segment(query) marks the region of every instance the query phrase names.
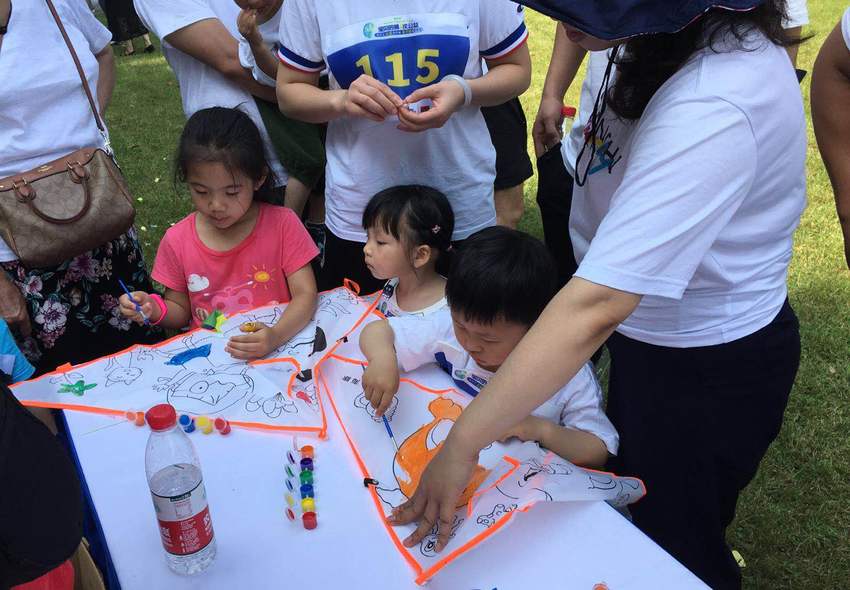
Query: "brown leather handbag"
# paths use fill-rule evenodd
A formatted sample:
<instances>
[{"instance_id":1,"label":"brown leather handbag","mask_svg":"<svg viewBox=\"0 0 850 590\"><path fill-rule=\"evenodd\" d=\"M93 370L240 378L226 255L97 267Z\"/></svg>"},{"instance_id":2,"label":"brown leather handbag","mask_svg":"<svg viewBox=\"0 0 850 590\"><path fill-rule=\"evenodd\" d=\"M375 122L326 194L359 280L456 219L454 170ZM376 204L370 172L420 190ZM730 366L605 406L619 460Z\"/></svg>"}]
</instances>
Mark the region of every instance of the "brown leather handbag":
<instances>
[{"instance_id":1,"label":"brown leather handbag","mask_svg":"<svg viewBox=\"0 0 850 590\"><path fill-rule=\"evenodd\" d=\"M84 147L56 160L44 164L32 170L0 179L0 235L27 268L40 268L53 266L102 245L126 232L133 224L135 213L128 185L110 153L99 147ZM77 55L51 0L45 0L71 54L98 128L105 139L107 135Z\"/></svg>"}]
</instances>

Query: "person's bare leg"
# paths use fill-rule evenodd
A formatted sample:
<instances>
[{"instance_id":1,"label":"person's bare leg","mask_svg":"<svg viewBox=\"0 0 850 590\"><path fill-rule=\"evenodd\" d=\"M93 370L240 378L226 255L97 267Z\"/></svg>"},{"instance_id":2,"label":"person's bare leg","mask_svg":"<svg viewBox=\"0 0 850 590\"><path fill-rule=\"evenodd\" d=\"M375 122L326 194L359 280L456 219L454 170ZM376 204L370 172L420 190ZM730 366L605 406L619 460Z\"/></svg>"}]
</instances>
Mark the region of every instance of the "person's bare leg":
<instances>
[{"instance_id":1,"label":"person's bare leg","mask_svg":"<svg viewBox=\"0 0 850 590\"><path fill-rule=\"evenodd\" d=\"M132 40L128 40L124 42L123 43L125 51L125 56L128 56L133 54L134 52L134 48Z\"/></svg>"},{"instance_id":2,"label":"person's bare leg","mask_svg":"<svg viewBox=\"0 0 850 590\"><path fill-rule=\"evenodd\" d=\"M796 69L799 49L799 43L785 48L793 65ZM786 34L789 39L798 40L802 37L802 27L795 27L793 28L786 29Z\"/></svg>"},{"instance_id":3,"label":"person's bare leg","mask_svg":"<svg viewBox=\"0 0 850 590\"><path fill-rule=\"evenodd\" d=\"M310 188L296 178L290 176L286 186L285 199L285 206L291 209L301 218L305 206L310 196Z\"/></svg>"},{"instance_id":4,"label":"person's bare leg","mask_svg":"<svg viewBox=\"0 0 850 590\"><path fill-rule=\"evenodd\" d=\"M494 198L498 225L516 229L523 214L524 208L524 183L514 187L495 191Z\"/></svg>"},{"instance_id":5,"label":"person's bare leg","mask_svg":"<svg viewBox=\"0 0 850 590\"><path fill-rule=\"evenodd\" d=\"M148 33L142 35L142 38L145 44L144 51L147 52L151 52L155 49L149 35Z\"/></svg>"}]
</instances>

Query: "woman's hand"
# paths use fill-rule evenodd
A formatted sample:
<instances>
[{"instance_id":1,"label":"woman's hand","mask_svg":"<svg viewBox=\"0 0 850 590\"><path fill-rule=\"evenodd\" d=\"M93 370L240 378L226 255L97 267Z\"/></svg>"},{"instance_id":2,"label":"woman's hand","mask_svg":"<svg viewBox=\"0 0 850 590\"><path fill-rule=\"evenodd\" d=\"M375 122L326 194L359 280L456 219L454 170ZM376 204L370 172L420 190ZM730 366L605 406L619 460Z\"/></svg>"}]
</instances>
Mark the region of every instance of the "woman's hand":
<instances>
[{"instance_id":1,"label":"woman's hand","mask_svg":"<svg viewBox=\"0 0 850 590\"><path fill-rule=\"evenodd\" d=\"M366 118L378 122L383 122L386 118L397 114L399 109L402 105L402 100L395 92L386 85L376 79L364 74L355 80L347 90L338 91L336 102L336 110L343 116Z\"/></svg>"},{"instance_id":2,"label":"woman's hand","mask_svg":"<svg viewBox=\"0 0 850 590\"><path fill-rule=\"evenodd\" d=\"M451 442L451 433L443 447L426 468L415 493L407 502L393 509L388 521L392 526L401 526L418 520L418 528L402 542L407 547L413 547L432 531L434 524L438 524L436 551L441 552L449 541L457 503L470 480L478 461L477 453L471 454L464 454L459 444Z\"/></svg>"},{"instance_id":3,"label":"woman's hand","mask_svg":"<svg viewBox=\"0 0 850 590\"><path fill-rule=\"evenodd\" d=\"M563 139L562 129L564 118L562 112L563 106L562 101L552 97L548 97L544 95L542 98L535 121L532 128L532 135L534 143L536 157L539 158L550 149Z\"/></svg>"},{"instance_id":4,"label":"woman's hand","mask_svg":"<svg viewBox=\"0 0 850 590\"><path fill-rule=\"evenodd\" d=\"M406 99L398 112L400 122L398 129L409 132L420 132L430 129L442 127L451 117L455 113L463 106L465 99L464 89L457 82L448 80L417 90ZM430 100L432 104L428 110L419 113L409 110L408 106L424 100Z\"/></svg>"},{"instance_id":5,"label":"woman's hand","mask_svg":"<svg viewBox=\"0 0 850 590\"><path fill-rule=\"evenodd\" d=\"M394 354L384 357L378 357L371 360L363 375L362 381L364 394L375 410L376 417L382 416L389 407L399 388L400 377L397 362Z\"/></svg>"},{"instance_id":6,"label":"woman's hand","mask_svg":"<svg viewBox=\"0 0 850 590\"><path fill-rule=\"evenodd\" d=\"M225 351L230 354L233 358L241 360L254 360L263 358L280 346L282 342L274 329L262 323L257 323L257 327L256 331L231 338L225 347Z\"/></svg>"},{"instance_id":7,"label":"woman's hand","mask_svg":"<svg viewBox=\"0 0 850 590\"><path fill-rule=\"evenodd\" d=\"M31 326L30 319L25 298L19 289L7 276L4 272L0 271L0 316L8 324L9 328L24 337L28 337L31 333Z\"/></svg>"}]
</instances>

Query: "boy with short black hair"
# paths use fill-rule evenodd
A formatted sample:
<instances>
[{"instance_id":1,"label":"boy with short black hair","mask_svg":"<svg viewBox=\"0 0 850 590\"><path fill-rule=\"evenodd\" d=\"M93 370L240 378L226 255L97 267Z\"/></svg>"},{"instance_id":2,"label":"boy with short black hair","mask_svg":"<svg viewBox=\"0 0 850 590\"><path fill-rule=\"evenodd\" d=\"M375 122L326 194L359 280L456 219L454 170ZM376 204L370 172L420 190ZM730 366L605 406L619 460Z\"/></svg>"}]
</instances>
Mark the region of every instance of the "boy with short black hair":
<instances>
[{"instance_id":1,"label":"boy with short black hair","mask_svg":"<svg viewBox=\"0 0 850 590\"><path fill-rule=\"evenodd\" d=\"M388 407L399 386L399 370L410 371L433 361L450 375L459 389L473 396L480 392L537 319L557 291L556 271L550 255L542 243L527 234L502 227L491 227L475 234L465 241L452 266L445 289L449 308L425 318L403 317L372 323L363 330L359 345L370 363L363 377L364 392L380 416ZM619 437L601 407L602 394L591 366L588 362L570 382L503 437L537 442L577 465L602 466L609 453L616 454Z\"/></svg>"}]
</instances>

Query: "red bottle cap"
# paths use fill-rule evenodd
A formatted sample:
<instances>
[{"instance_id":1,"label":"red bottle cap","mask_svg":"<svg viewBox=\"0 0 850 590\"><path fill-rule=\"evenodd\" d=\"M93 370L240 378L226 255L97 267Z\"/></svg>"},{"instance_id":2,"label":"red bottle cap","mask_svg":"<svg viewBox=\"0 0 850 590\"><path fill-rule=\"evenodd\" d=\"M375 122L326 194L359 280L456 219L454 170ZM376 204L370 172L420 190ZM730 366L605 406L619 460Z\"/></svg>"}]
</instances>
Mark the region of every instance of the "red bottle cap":
<instances>
[{"instance_id":1,"label":"red bottle cap","mask_svg":"<svg viewBox=\"0 0 850 590\"><path fill-rule=\"evenodd\" d=\"M177 420L177 416L175 408L169 404L160 404L151 408L146 414L147 421L152 430L157 431L167 430L175 425Z\"/></svg>"},{"instance_id":2,"label":"red bottle cap","mask_svg":"<svg viewBox=\"0 0 850 590\"><path fill-rule=\"evenodd\" d=\"M317 516L315 512L307 512L303 514L302 519L304 528L308 530L314 530L317 526Z\"/></svg>"},{"instance_id":3,"label":"red bottle cap","mask_svg":"<svg viewBox=\"0 0 850 590\"><path fill-rule=\"evenodd\" d=\"M564 117L569 118L575 118L577 111L575 107L569 106L563 106L561 112Z\"/></svg>"}]
</instances>

